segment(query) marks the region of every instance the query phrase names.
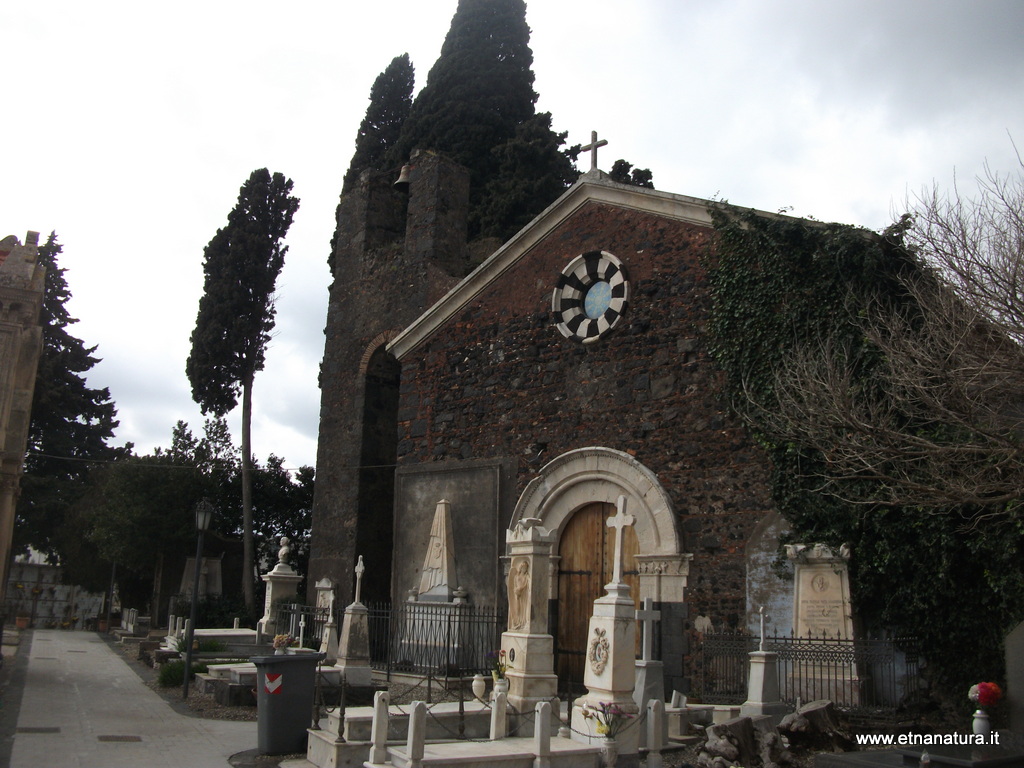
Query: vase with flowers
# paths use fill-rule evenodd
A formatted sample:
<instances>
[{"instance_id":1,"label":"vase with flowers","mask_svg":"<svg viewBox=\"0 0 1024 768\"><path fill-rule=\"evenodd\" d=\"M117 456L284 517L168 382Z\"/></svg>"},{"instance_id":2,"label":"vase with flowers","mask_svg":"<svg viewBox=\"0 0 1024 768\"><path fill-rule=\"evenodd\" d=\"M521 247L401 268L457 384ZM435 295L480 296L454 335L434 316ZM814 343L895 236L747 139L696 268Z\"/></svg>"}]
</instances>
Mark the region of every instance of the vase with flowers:
<instances>
[{"instance_id":1,"label":"vase with flowers","mask_svg":"<svg viewBox=\"0 0 1024 768\"><path fill-rule=\"evenodd\" d=\"M987 735L991 732L991 726L986 708L996 705L1002 699L1002 691L998 684L991 682L982 682L972 686L969 690L968 697L975 704L977 708L973 715L972 731L976 734Z\"/></svg>"},{"instance_id":2,"label":"vase with flowers","mask_svg":"<svg viewBox=\"0 0 1024 768\"><path fill-rule=\"evenodd\" d=\"M584 718L595 720L595 732L600 735L612 738L624 728L634 715L625 711L618 704L607 702L600 702L595 706L588 703L583 706L581 712Z\"/></svg>"},{"instance_id":3,"label":"vase with flowers","mask_svg":"<svg viewBox=\"0 0 1024 768\"><path fill-rule=\"evenodd\" d=\"M506 652L503 648L499 650L488 652L487 657L491 662L492 666L492 670L491 674L494 682L505 678L506 671L513 666L506 661Z\"/></svg>"},{"instance_id":4,"label":"vase with flowers","mask_svg":"<svg viewBox=\"0 0 1024 768\"><path fill-rule=\"evenodd\" d=\"M285 655L291 647L296 644L296 639L289 634L285 633L275 635L273 641L273 646L275 655Z\"/></svg>"},{"instance_id":5,"label":"vase with flowers","mask_svg":"<svg viewBox=\"0 0 1024 768\"><path fill-rule=\"evenodd\" d=\"M509 683L506 677L506 671L513 666L507 661L505 649L488 652L487 656L492 664L492 669L491 673L493 682L493 693L503 692L507 694L509 689Z\"/></svg>"},{"instance_id":6,"label":"vase with flowers","mask_svg":"<svg viewBox=\"0 0 1024 768\"><path fill-rule=\"evenodd\" d=\"M594 730L598 735L603 737L601 744L601 759L604 766L612 766L616 765L618 754L618 747L615 738L627 725L633 714L627 712L618 705L611 702L599 702L596 706L589 704L583 706L581 712L584 718L588 720L594 720Z\"/></svg>"}]
</instances>

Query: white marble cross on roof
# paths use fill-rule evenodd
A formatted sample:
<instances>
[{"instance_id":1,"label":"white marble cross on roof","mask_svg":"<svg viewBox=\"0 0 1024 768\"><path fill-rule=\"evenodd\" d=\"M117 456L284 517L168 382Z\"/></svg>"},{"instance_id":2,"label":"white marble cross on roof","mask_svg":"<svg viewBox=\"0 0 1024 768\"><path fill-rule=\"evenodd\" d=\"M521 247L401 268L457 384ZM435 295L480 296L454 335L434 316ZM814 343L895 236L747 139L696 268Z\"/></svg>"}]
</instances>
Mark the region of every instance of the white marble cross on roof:
<instances>
[{"instance_id":1,"label":"white marble cross on roof","mask_svg":"<svg viewBox=\"0 0 1024 768\"><path fill-rule=\"evenodd\" d=\"M597 160L597 148L608 145L608 141L603 139L599 141L598 140L596 131L591 131L591 143L585 146L581 147L581 151L591 151L591 171L598 169Z\"/></svg>"}]
</instances>

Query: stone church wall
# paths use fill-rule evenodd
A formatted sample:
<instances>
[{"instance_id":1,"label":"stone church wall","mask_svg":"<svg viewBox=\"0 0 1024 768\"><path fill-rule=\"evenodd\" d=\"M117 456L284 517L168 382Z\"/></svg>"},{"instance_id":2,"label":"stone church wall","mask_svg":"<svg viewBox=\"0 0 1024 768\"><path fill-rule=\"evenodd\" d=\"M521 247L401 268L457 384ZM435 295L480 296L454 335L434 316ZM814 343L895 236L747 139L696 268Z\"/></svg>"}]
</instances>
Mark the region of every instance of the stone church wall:
<instances>
[{"instance_id":1,"label":"stone church wall","mask_svg":"<svg viewBox=\"0 0 1024 768\"><path fill-rule=\"evenodd\" d=\"M514 499L547 461L574 448L599 445L627 452L655 473L672 498L686 550L694 555L688 589L689 617L709 615L716 625L742 626L745 607L744 543L761 517L771 509L765 460L738 423L728 417L721 395L721 375L707 355L702 339L709 300L700 258L709 246L710 229L645 213L589 203L543 239L506 274L403 361L399 414L398 462L402 468L441 462L510 458L515 464ZM577 254L604 249L622 259L634 290L628 312L612 335L589 346L565 339L553 327L550 297L561 268ZM512 507L499 513L507 522Z\"/></svg>"}]
</instances>

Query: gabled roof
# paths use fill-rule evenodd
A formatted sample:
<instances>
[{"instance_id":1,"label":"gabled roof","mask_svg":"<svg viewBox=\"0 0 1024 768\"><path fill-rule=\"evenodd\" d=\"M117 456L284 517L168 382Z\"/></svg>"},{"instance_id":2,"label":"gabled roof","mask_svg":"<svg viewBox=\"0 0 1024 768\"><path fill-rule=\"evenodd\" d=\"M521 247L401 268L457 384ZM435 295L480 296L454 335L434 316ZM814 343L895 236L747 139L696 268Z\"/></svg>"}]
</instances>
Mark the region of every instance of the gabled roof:
<instances>
[{"instance_id":1,"label":"gabled roof","mask_svg":"<svg viewBox=\"0 0 1024 768\"><path fill-rule=\"evenodd\" d=\"M586 204L592 202L600 203L706 226L712 225L708 208L712 203L706 200L613 182L602 171L591 171L583 176L561 196L489 257L479 266L391 341L387 350L400 360L423 343L450 318L458 313L514 265L549 233Z\"/></svg>"}]
</instances>

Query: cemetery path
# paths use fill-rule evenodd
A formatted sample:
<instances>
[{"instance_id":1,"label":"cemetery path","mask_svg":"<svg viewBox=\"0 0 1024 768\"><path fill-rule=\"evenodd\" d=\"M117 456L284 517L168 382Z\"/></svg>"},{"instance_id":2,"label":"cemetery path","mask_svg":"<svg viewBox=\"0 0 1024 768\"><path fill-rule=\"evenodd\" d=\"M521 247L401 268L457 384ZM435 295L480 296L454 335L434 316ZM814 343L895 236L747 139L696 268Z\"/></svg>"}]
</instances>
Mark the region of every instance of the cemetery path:
<instances>
[{"instance_id":1,"label":"cemetery path","mask_svg":"<svg viewBox=\"0 0 1024 768\"><path fill-rule=\"evenodd\" d=\"M24 684L11 757L11 768L38 768L58 765L73 768L121 768L145 766L149 768L225 768L231 755L255 748L257 741L256 723L195 718L178 713L163 699L149 688L109 645L94 632L54 630L31 631L31 646L18 652L27 655ZM25 632L22 642L30 639Z\"/></svg>"}]
</instances>

